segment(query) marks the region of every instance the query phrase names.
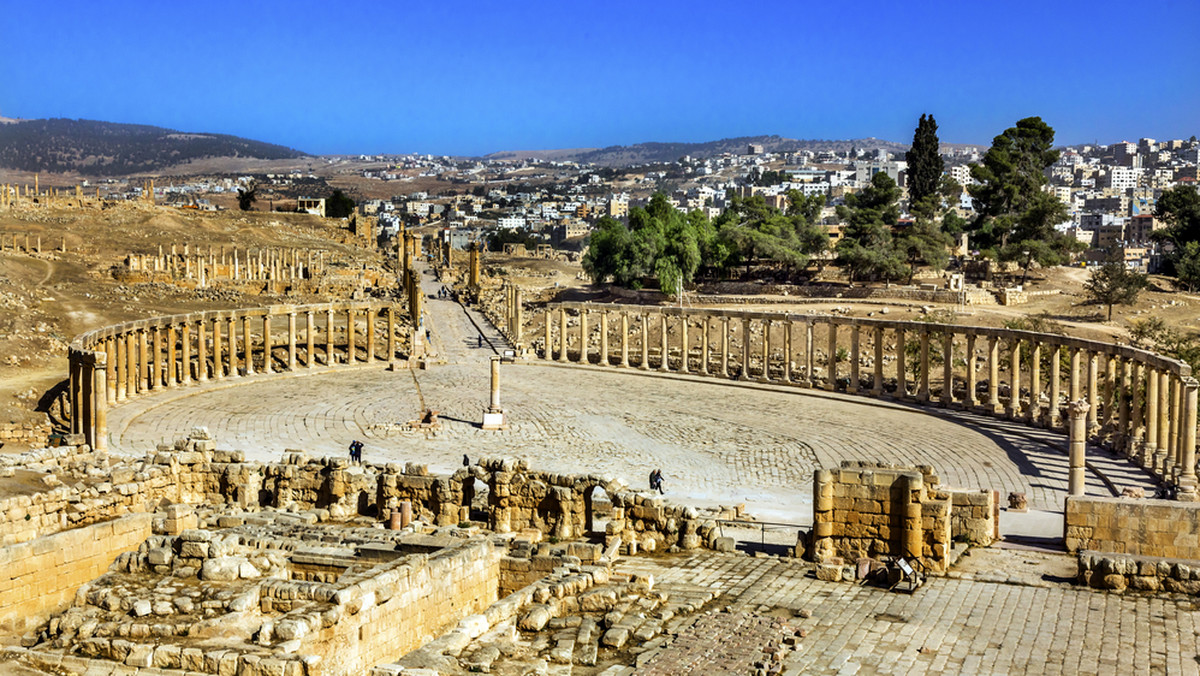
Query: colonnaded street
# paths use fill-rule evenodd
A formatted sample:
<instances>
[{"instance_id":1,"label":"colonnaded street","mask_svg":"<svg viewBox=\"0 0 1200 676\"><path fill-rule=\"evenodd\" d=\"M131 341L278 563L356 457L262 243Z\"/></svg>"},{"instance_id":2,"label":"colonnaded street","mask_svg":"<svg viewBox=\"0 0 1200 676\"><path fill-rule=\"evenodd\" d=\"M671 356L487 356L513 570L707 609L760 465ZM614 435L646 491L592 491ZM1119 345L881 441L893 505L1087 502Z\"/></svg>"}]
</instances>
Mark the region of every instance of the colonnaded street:
<instances>
[{"instance_id":1,"label":"colonnaded street","mask_svg":"<svg viewBox=\"0 0 1200 676\"><path fill-rule=\"evenodd\" d=\"M919 408L851 396L599 367L566 367L535 361L502 366L501 397L510 429L486 432L479 427L489 394L488 358L503 347L501 339L481 317L455 302L436 298L437 283L424 277L433 347L443 362L424 370L387 370L382 366L254 382L254 378L150 395L116 409L110 416L114 450L137 454L185 435L193 427L206 426L222 447L243 451L254 461L276 460L284 450L297 449L315 455L344 455L352 438L364 441L366 462L422 462L436 472L449 472L462 465L462 457L513 456L550 471L617 476L634 488L644 488L650 470L662 468L669 499L699 506L746 504L749 513L763 520L807 523L813 470L836 466L844 460L931 465L947 486L971 488L1026 492L1034 510L1061 510L1068 475L1063 436L981 416ZM1151 489L1151 478L1122 460L1092 448L1089 457L1088 494L1110 495L1129 485ZM417 419L426 406L440 412L443 428L437 433L410 431L402 424Z\"/></svg>"}]
</instances>

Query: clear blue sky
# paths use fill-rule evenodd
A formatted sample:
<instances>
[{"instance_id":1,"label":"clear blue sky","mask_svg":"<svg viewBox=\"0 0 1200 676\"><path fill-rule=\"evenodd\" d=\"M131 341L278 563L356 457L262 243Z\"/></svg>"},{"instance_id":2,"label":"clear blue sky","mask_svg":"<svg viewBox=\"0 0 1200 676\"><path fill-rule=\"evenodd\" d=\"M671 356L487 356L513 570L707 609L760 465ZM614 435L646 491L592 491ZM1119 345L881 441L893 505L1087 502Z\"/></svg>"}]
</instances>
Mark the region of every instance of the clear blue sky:
<instances>
[{"instance_id":1,"label":"clear blue sky","mask_svg":"<svg viewBox=\"0 0 1200 676\"><path fill-rule=\"evenodd\" d=\"M1199 1L874 2L703 2L616 1L500 2L397 0L321 2L21 2L2 0L0 9L0 115L20 118L63 117L150 124L190 131L231 133L320 153L392 153L483 154L499 150L591 147L652 141L699 141L758 134L834 139L873 136L908 143L920 113L935 114L943 141L984 143L1022 117L1038 114L1057 130L1060 143L1188 137L1200 133L1200 60L1196 55Z\"/></svg>"}]
</instances>

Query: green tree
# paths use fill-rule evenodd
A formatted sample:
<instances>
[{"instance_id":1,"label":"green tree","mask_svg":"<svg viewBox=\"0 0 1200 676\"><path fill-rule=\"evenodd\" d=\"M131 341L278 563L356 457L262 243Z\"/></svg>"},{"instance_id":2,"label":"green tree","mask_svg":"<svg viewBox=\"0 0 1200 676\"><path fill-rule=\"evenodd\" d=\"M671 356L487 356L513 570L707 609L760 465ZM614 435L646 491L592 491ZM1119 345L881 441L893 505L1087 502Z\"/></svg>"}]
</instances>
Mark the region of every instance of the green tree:
<instances>
[{"instance_id":1,"label":"green tree","mask_svg":"<svg viewBox=\"0 0 1200 676\"><path fill-rule=\"evenodd\" d=\"M1044 187L1049 183L1044 171L1059 158L1059 152L1053 149L1054 130L1037 116L1022 120L993 139L993 144L980 164L972 165L971 174L978 183L969 187L978 215L970 228L976 245L1001 261L1020 261L1026 274L1033 261L1043 265L1061 264L1077 247L1077 242L1054 230L1054 226L1067 218L1066 206Z\"/></svg>"},{"instance_id":2,"label":"green tree","mask_svg":"<svg viewBox=\"0 0 1200 676\"><path fill-rule=\"evenodd\" d=\"M1179 247L1188 242L1200 241L1200 192L1194 187L1180 185L1163 192L1155 204L1155 216L1166 222L1168 226L1160 237L1164 237Z\"/></svg>"},{"instance_id":3,"label":"green tree","mask_svg":"<svg viewBox=\"0 0 1200 676\"><path fill-rule=\"evenodd\" d=\"M357 203L340 189L335 189L330 197L326 198L326 217L331 218L343 218L348 217L353 214Z\"/></svg>"},{"instance_id":4,"label":"green tree","mask_svg":"<svg viewBox=\"0 0 1200 676\"><path fill-rule=\"evenodd\" d=\"M1178 281L1190 291L1200 288L1200 242L1194 241L1187 241L1176 251L1175 270Z\"/></svg>"},{"instance_id":5,"label":"green tree","mask_svg":"<svg viewBox=\"0 0 1200 676\"><path fill-rule=\"evenodd\" d=\"M628 285L630 281L628 268L631 244L631 235L627 227L621 222L609 217L604 217L599 220L589 239L589 247L582 260L582 267L593 283L600 284L612 280L619 285Z\"/></svg>"},{"instance_id":6,"label":"green tree","mask_svg":"<svg viewBox=\"0 0 1200 676\"><path fill-rule=\"evenodd\" d=\"M937 133L937 124L932 115L922 114L915 131L911 148L906 154L908 191L911 210L915 212L919 209L933 211L939 207L942 199L941 184L944 171L944 162L939 151L939 139Z\"/></svg>"},{"instance_id":7,"label":"green tree","mask_svg":"<svg viewBox=\"0 0 1200 676\"><path fill-rule=\"evenodd\" d=\"M852 282L860 278L896 280L903 277L907 272L903 255L896 251L893 240L892 231L899 218L898 200L901 192L893 180L881 171L873 176L870 185L858 192L847 196L845 205L837 207L839 218L846 222L843 238L836 247L838 264L846 269Z\"/></svg>"},{"instance_id":8,"label":"green tree","mask_svg":"<svg viewBox=\"0 0 1200 676\"><path fill-rule=\"evenodd\" d=\"M725 243L729 253L727 264L744 264L748 272L753 264L769 264L791 275L804 269L812 256L828 249L828 234L816 221L824 204L824 196L805 197L797 191L789 191L789 208L786 214L768 205L760 194L744 198L731 194L729 206L716 222L719 240Z\"/></svg>"},{"instance_id":9,"label":"green tree","mask_svg":"<svg viewBox=\"0 0 1200 676\"><path fill-rule=\"evenodd\" d=\"M237 199L239 209L243 211L250 211L253 203L257 201L256 192L256 186L252 184L245 188L239 187Z\"/></svg>"},{"instance_id":10,"label":"green tree","mask_svg":"<svg viewBox=\"0 0 1200 676\"><path fill-rule=\"evenodd\" d=\"M1121 260L1111 260L1092 272L1091 276L1084 286L1086 292L1092 300L1107 307L1107 319L1111 322L1113 306L1119 304L1127 305L1135 303L1139 294L1147 285L1146 275L1129 269Z\"/></svg>"}]
</instances>

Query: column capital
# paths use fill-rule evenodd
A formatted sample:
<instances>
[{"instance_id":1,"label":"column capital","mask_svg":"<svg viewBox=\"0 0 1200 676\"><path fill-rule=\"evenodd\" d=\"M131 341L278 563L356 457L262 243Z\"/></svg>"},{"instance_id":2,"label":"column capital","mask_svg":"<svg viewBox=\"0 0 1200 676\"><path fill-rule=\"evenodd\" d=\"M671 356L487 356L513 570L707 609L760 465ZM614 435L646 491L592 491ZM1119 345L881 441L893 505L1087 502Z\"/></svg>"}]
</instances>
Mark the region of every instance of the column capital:
<instances>
[{"instance_id":1,"label":"column capital","mask_svg":"<svg viewBox=\"0 0 1200 676\"><path fill-rule=\"evenodd\" d=\"M1067 406L1070 417L1073 418L1086 415L1091 407L1087 400L1081 399L1070 403Z\"/></svg>"}]
</instances>

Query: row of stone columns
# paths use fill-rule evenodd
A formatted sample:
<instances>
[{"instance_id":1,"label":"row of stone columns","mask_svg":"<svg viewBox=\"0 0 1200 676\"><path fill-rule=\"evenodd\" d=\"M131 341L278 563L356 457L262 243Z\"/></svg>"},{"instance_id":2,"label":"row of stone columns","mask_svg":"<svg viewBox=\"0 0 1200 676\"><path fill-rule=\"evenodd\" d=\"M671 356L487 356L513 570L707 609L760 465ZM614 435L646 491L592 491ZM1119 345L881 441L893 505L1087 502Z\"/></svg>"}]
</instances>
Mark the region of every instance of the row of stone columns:
<instances>
[{"instance_id":1,"label":"row of stone columns","mask_svg":"<svg viewBox=\"0 0 1200 676\"><path fill-rule=\"evenodd\" d=\"M69 385L72 431L87 434L91 444L99 444L105 435L97 428L97 402L111 406L148 391L185 386L195 382L298 369L301 346L305 368L316 368L323 358L325 366L370 364L379 359L379 347L387 349L383 360L392 361L398 352L395 308L388 307L307 307L288 312L195 315L172 318L164 323L149 323L99 338L89 349L71 349ZM282 369L275 364L274 349L286 348ZM280 342L275 342L283 316L288 324ZM379 314L382 309L384 324L382 346L379 337ZM344 343L334 337L339 328L344 332ZM365 348L360 354L357 344L361 338ZM340 356L335 346L345 345ZM325 317L319 329L317 317Z\"/></svg>"},{"instance_id":2,"label":"row of stone columns","mask_svg":"<svg viewBox=\"0 0 1200 676\"><path fill-rule=\"evenodd\" d=\"M161 244L157 254L130 254L126 259L126 267L131 270L150 271L163 271L189 279L227 279L232 280L265 281L301 279L312 279L315 275L315 271L324 269L324 251L308 250L303 259L297 249L259 249L255 257L246 249L243 254L234 248L229 256L223 246L219 255L210 246L207 253L191 253L189 245L185 244L183 254L177 253L175 245L171 245L170 254L165 253Z\"/></svg>"},{"instance_id":3,"label":"row of stone columns","mask_svg":"<svg viewBox=\"0 0 1200 676\"><path fill-rule=\"evenodd\" d=\"M1083 401L1086 434L1121 450L1155 474L1195 490L1196 381L1150 361L1122 355L1119 351L1074 344L1078 341L1040 334L995 335L981 330L894 323L843 323L820 318L768 317L756 314L653 311L644 308L571 306L549 308L544 318L543 359L620 366L641 368L794 384L857 393L868 387L872 396L885 396L885 362L894 362L895 388L890 397L933 405L979 411L1032 425L1065 428L1062 411L1065 402ZM940 367L941 391L935 398L934 377ZM574 328L567 319L570 312L579 314ZM824 355L819 357L813 343L823 343ZM986 380L986 389L980 392L980 370ZM871 372L866 380L862 371L864 363ZM591 332L598 325L598 339Z\"/></svg>"}]
</instances>

